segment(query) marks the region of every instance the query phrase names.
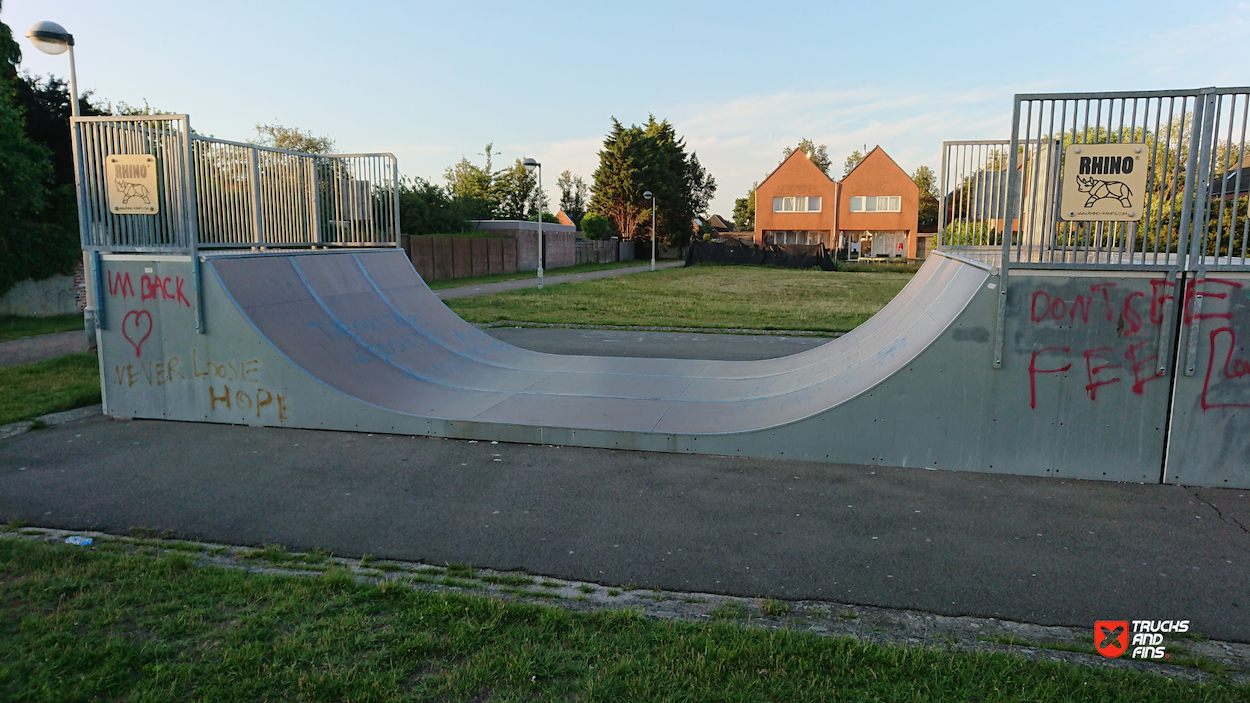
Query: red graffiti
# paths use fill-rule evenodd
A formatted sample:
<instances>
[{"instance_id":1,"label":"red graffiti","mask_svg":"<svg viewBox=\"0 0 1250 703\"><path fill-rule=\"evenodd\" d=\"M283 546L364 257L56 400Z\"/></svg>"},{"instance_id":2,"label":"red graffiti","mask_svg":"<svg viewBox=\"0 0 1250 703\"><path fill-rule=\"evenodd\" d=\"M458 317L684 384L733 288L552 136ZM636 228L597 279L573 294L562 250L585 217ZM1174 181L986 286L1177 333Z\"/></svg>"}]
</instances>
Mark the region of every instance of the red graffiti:
<instances>
[{"instance_id":1,"label":"red graffiti","mask_svg":"<svg viewBox=\"0 0 1250 703\"><path fill-rule=\"evenodd\" d=\"M1144 385L1148 382L1163 378L1154 369L1158 358L1157 354L1138 358L1139 349L1149 343L1147 340L1130 345L1124 356L1129 362L1134 381L1131 392L1142 396ZM1143 376L1142 371L1148 367L1152 370L1148 375Z\"/></svg>"},{"instance_id":2,"label":"red graffiti","mask_svg":"<svg viewBox=\"0 0 1250 703\"><path fill-rule=\"evenodd\" d=\"M110 295L115 297L119 295L125 299L136 294L135 293L129 273L115 273L108 270L107 275Z\"/></svg>"},{"instance_id":3,"label":"red graffiti","mask_svg":"<svg viewBox=\"0 0 1250 703\"><path fill-rule=\"evenodd\" d=\"M1168 300L1173 300L1174 297L1170 291L1175 288L1175 284L1164 279L1153 279L1150 281L1152 288L1150 319L1151 323L1155 325L1161 325L1163 322L1164 308Z\"/></svg>"},{"instance_id":4,"label":"red graffiti","mask_svg":"<svg viewBox=\"0 0 1250 703\"><path fill-rule=\"evenodd\" d=\"M181 277L169 277L151 276L145 274L140 278L141 300L155 299L160 300L173 300L190 308L190 303L183 293L182 288L186 280Z\"/></svg>"},{"instance_id":5,"label":"red graffiti","mask_svg":"<svg viewBox=\"0 0 1250 703\"><path fill-rule=\"evenodd\" d=\"M1194 314L1193 310L1195 301L1200 297L1205 297L1221 299L1225 299L1229 296L1227 291L1220 292L1204 291L1203 287L1208 284L1229 286L1234 289L1240 289L1243 285L1239 282L1213 278L1206 278L1187 287L1184 304L1184 324L1191 324L1194 320L1213 319L1231 319L1232 311L1221 313L1202 313Z\"/></svg>"},{"instance_id":6,"label":"red graffiti","mask_svg":"<svg viewBox=\"0 0 1250 703\"><path fill-rule=\"evenodd\" d=\"M126 340L131 343L135 350L135 356L139 357L141 353L141 346L151 334L153 330L153 322L151 314L145 310L132 310L125 315L122 322L122 333Z\"/></svg>"},{"instance_id":7,"label":"red graffiti","mask_svg":"<svg viewBox=\"0 0 1250 703\"><path fill-rule=\"evenodd\" d=\"M1224 379L1234 380L1245 377L1250 376L1250 361L1234 358L1234 354L1237 349L1236 332L1232 327L1221 327L1211 331L1210 336L1210 351L1208 367L1205 375L1201 399L1201 405L1204 412L1212 408L1243 407L1250 407L1250 402L1236 403L1219 403L1211 402L1208 397L1212 376L1216 368L1217 342L1221 337L1226 336L1228 341L1228 349L1221 366Z\"/></svg>"},{"instance_id":8,"label":"red graffiti","mask_svg":"<svg viewBox=\"0 0 1250 703\"><path fill-rule=\"evenodd\" d=\"M1061 320L1066 316L1073 324L1079 315L1082 324L1088 324L1092 303L1100 297L1103 303L1106 320L1110 322L1114 320L1113 309L1108 289L1116 285L1112 282L1090 285L1091 296L1078 295L1071 302L1041 290L1034 292L1031 303L1031 320L1036 323L1048 319Z\"/></svg>"},{"instance_id":9,"label":"red graffiti","mask_svg":"<svg viewBox=\"0 0 1250 703\"><path fill-rule=\"evenodd\" d=\"M1088 382L1084 389L1089 393L1091 401L1096 401L1097 388L1121 381L1119 377L1106 378L1102 380L1094 380L1098 374L1109 369L1122 368L1122 364L1112 364L1104 354L1112 351L1112 347L1102 347L1094 349L1087 349L1083 353L1086 362ZM1095 366L1094 360L1108 362Z\"/></svg>"},{"instance_id":10,"label":"red graffiti","mask_svg":"<svg viewBox=\"0 0 1250 703\"><path fill-rule=\"evenodd\" d=\"M1125 322L1125 327L1121 333L1125 336L1130 336L1136 333L1142 329L1142 320L1141 316L1132 305L1132 301L1136 298L1146 296L1141 292L1133 292L1126 297L1123 304L1121 312L1121 319Z\"/></svg>"},{"instance_id":11,"label":"red graffiti","mask_svg":"<svg viewBox=\"0 0 1250 703\"><path fill-rule=\"evenodd\" d=\"M1036 365L1037 357L1041 354L1056 351L1060 351L1066 354L1070 351L1070 347L1051 347L1033 351L1029 366L1030 393L1031 395L1031 408L1036 409L1036 388L1035 383L1037 374L1042 373L1062 373L1068 371L1071 367L1071 362L1062 368L1046 369L1038 369Z\"/></svg>"}]
</instances>

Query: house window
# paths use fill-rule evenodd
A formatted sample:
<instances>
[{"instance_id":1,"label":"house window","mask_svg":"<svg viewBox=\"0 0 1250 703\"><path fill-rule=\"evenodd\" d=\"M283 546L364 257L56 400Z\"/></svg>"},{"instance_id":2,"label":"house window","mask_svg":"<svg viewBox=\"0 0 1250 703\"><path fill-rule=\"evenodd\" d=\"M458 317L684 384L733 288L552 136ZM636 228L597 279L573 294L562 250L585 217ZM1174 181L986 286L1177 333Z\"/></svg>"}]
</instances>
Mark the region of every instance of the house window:
<instances>
[{"instance_id":1,"label":"house window","mask_svg":"<svg viewBox=\"0 0 1250 703\"><path fill-rule=\"evenodd\" d=\"M773 212L821 212L821 197L796 196L794 197L773 197Z\"/></svg>"},{"instance_id":2,"label":"house window","mask_svg":"<svg viewBox=\"0 0 1250 703\"><path fill-rule=\"evenodd\" d=\"M900 212L901 208L901 200L900 196L853 196L850 200L850 212Z\"/></svg>"}]
</instances>

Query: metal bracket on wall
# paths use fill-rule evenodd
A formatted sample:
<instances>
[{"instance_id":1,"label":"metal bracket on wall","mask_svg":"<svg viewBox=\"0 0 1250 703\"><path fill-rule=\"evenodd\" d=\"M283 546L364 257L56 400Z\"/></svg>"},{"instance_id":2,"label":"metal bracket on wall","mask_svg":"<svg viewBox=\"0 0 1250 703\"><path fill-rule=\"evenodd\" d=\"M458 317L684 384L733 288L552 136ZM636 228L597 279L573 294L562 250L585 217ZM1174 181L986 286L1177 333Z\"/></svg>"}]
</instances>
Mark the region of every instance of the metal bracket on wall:
<instances>
[{"instance_id":1,"label":"metal bracket on wall","mask_svg":"<svg viewBox=\"0 0 1250 703\"><path fill-rule=\"evenodd\" d=\"M1157 360L1156 376L1164 376L1167 371L1167 366L1170 361L1168 354L1172 346L1169 342L1170 337L1169 312L1169 301L1175 297L1164 295L1162 300L1160 314L1160 322L1156 345L1157 353L1156 362ZM1184 286L1183 279L1178 278L1176 271L1170 271L1165 272L1165 291L1169 285L1171 290L1175 291Z\"/></svg>"},{"instance_id":2,"label":"metal bracket on wall","mask_svg":"<svg viewBox=\"0 0 1250 703\"><path fill-rule=\"evenodd\" d=\"M995 343L993 369L1002 369L1003 352L1005 335L1005 317L1007 302L1007 277L1006 270L995 267L990 272L991 278L997 275L999 279L997 284L999 289L998 306L996 321Z\"/></svg>"},{"instance_id":3,"label":"metal bracket on wall","mask_svg":"<svg viewBox=\"0 0 1250 703\"><path fill-rule=\"evenodd\" d=\"M94 322L96 329L106 330L104 289L102 277L102 264L99 250L92 250L90 258L91 260L95 307Z\"/></svg>"},{"instance_id":4,"label":"metal bracket on wall","mask_svg":"<svg viewBox=\"0 0 1250 703\"><path fill-rule=\"evenodd\" d=\"M197 331L201 334L205 334L206 330L204 320L204 313L203 298L201 288L201 264L207 260L204 256L192 255L192 265L195 305L196 323Z\"/></svg>"},{"instance_id":5,"label":"metal bracket on wall","mask_svg":"<svg viewBox=\"0 0 1250 703\"><path fill-rule=\"evenodd\" d=\"M1186 343L1185 376L1195 376L1202 314L1202 285L1205 280L1205 272L1199 271L1191 283L1194 293L1191 299L1187 285L1180 302L1181 323L1184 324L1186 316L1190 319Z\"/></svg>"}]
</instances>

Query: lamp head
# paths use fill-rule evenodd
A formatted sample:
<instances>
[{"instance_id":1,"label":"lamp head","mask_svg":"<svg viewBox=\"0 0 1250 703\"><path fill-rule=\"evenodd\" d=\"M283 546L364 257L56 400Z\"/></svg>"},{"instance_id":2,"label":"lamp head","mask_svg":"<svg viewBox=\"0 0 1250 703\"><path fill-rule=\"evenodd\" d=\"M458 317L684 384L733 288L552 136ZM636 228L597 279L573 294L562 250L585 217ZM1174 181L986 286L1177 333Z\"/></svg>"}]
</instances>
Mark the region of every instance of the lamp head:
<instances>
[{"instance_id":1,"label":"lamp head","mask_svg":"<svg viewBox=\"0 0 1250 703\"><path fill-rule=\"evenodd\" d=\"M57 23L49 21L41 21L32 26L25 34L36 48L45 53L53 55L58 55L63 53L74 44L73 36Z\"/></svg>"},{"instance_id":2,"label":"lamp head","mask_svg":"<svg viewBox=\"0 0 1250 703\"><path fill-rule=\"evenodd\" d=\"M649 191L644 191L643 196L645 199L650 200L654 197L652 192L648 190Z\"/></svg>"},{"instance_id":3,"label":"lamp head","mask_svg":"<svg viewBox=\"0 0 1250 703\"><path fill-rule=\"evenodd\" d=\"M527 172L533 173L535 169L540 167L542 165L533 158L527 158L523 160L523 165Z\"/></svg>"}]
</instances>

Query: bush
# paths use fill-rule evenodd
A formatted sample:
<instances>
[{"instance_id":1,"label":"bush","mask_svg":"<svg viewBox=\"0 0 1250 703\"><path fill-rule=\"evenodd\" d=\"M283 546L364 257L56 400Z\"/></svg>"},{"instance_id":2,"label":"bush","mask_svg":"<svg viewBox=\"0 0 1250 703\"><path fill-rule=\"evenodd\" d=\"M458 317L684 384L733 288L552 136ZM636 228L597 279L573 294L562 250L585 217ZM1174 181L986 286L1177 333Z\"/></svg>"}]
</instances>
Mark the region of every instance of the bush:
<instances>
[{"instance_id":1,"label":"bush","mask_svg":"<svg viewBox=\"0 0 1250 703\"><path fill-rule=\"evenodd\" d=\"M591 212L582 217L581 227L584 237L588 239L595 240L601 239L610 231L611 227L610 221L604 216L598 213Z\"/></svg>"},{"instance_id":2,"label":"bush","mask_svg":"<svg viewBox=\"0 0 1250 703\"><path fill-rule=\"evenodd\" d=\"M542 214L542 219L544 223L557 224L561 224L555 214L544 211ZM537 222L537 215L533 215L526 219L531 222Z\"/></svg>"}]
</instances>

